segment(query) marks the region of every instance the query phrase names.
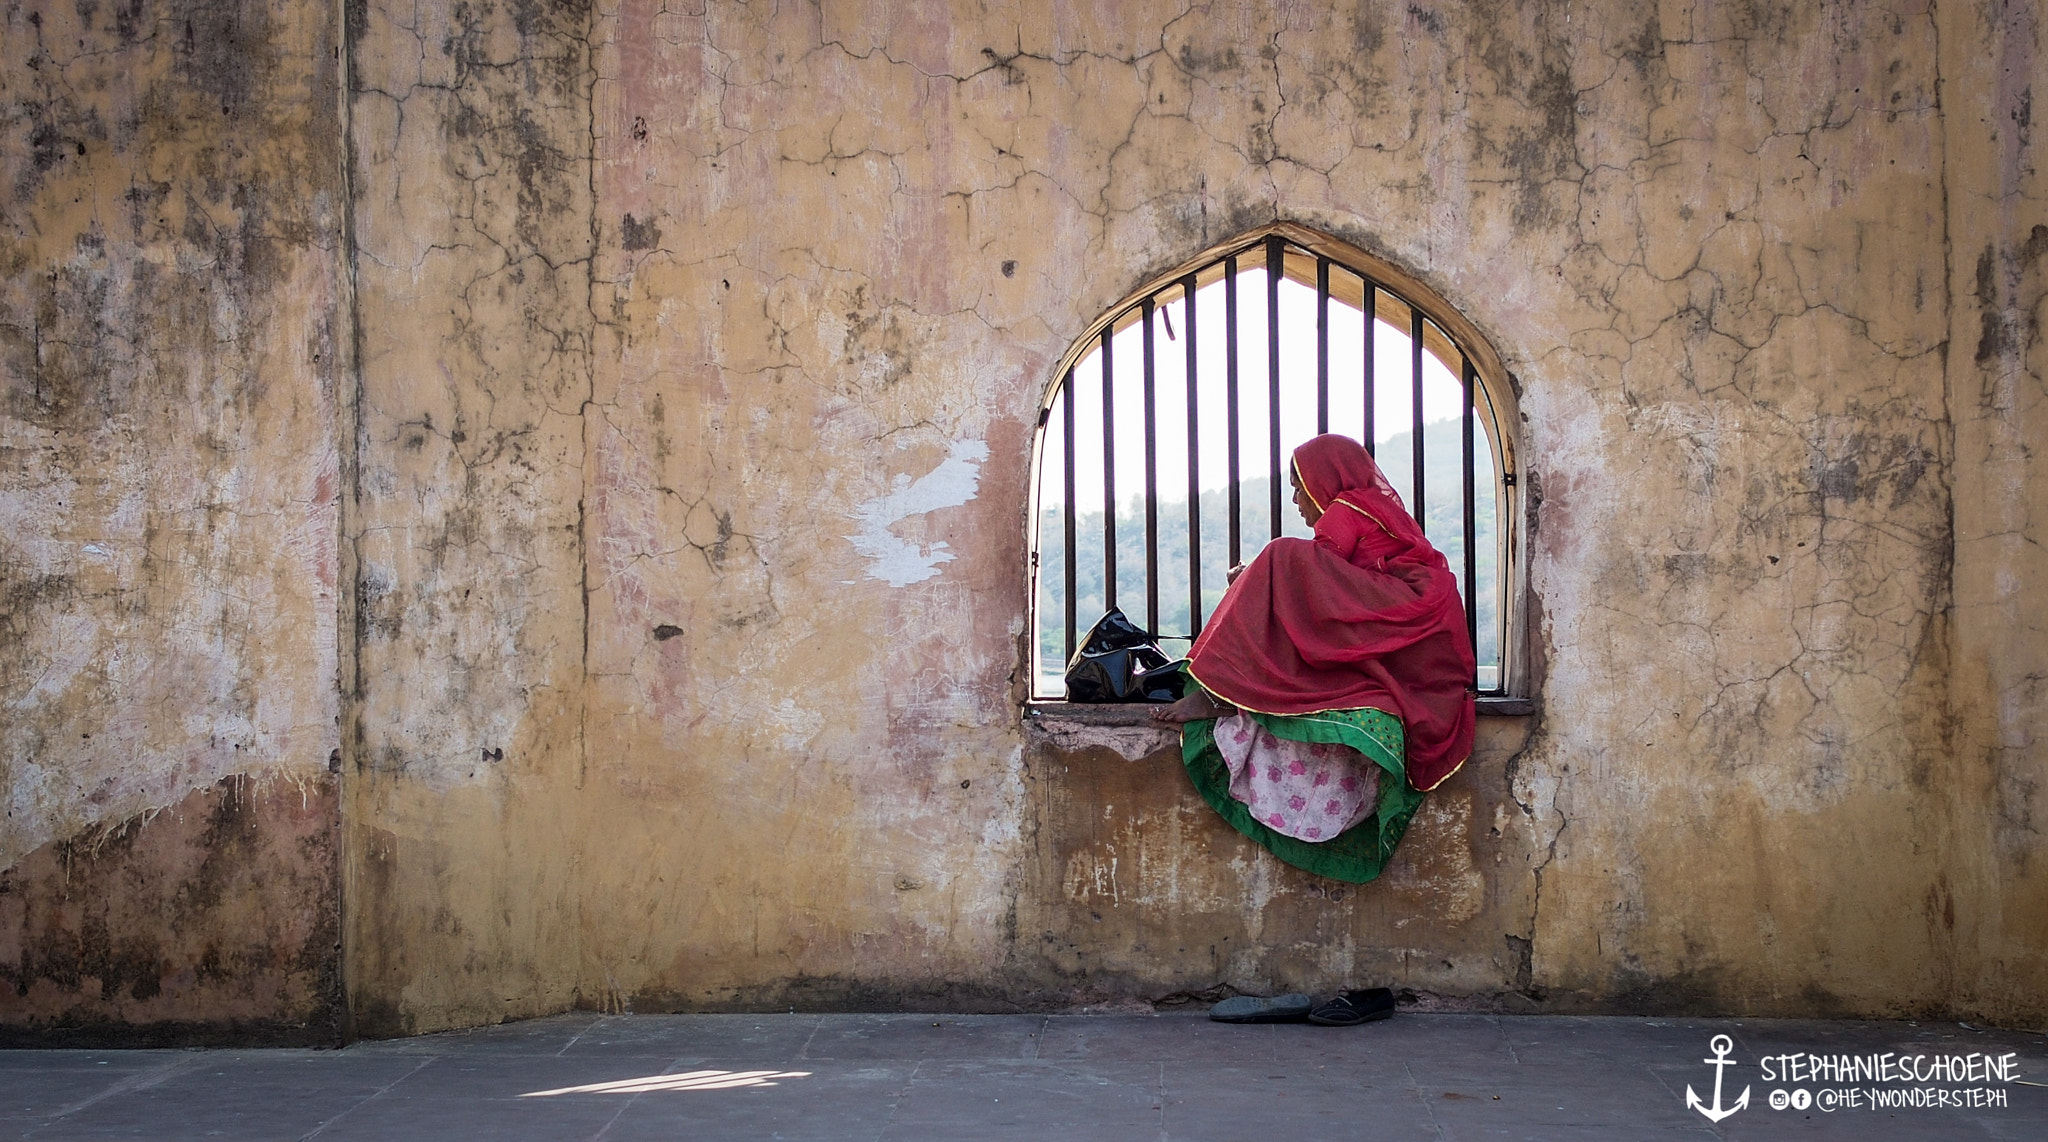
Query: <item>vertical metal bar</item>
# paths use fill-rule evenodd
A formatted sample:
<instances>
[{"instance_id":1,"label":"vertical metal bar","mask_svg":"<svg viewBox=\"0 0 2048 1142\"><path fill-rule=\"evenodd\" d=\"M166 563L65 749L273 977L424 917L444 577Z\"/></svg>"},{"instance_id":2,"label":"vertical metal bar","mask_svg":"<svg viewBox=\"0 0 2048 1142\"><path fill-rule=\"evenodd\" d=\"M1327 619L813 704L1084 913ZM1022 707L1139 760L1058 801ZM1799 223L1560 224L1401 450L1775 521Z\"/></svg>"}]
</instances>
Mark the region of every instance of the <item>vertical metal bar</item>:
<instances>
[{"instance_id":1,"label":"vertical metal bar","mask_svg":"<svg viewBox=\"0 0 2048 1142\"><path fill-rule=\"evenodd\" d=\"M1115 494L1114 419L1112 331L1115 323L1113 318L1101 333L1103 440L1104 464L1104 532L1105 536L1104 601L1105 610L1116 607L1116 574L1117 560Z\"/></svg>"},{"instance_id":2,"label":"vertical metal bar","mask_svg":"<svg viewBox=\"0 0 2048 1142\"><path fill-rule=\"evenodd\" d=\"M1159 630L1157 483L1156 438L1155 347L1155 298L1147 297L1141 304L1143 359L1143 388L1145 463L1145 535L1147 620L1145 629L1155 632Z\"/></svg>"},{"instance_id":3,"label":"vertical metal bar","mask_svg":"<svg viewBox=\"0 0 2048 1142\"><path fill-rule=\"evenodd\" d=\"M1320 255L1317 260L1317 384L1318 434L1329 433L1329 341L1330 261Z\"/></svg>"},{"instance_id":4,"label":"vertical metal bar","mask_svg":"<svg viewBox=\"0 0 2048 1142\"><path fill-rule=\"evenodd\" d=\"M1268 371L1268 452L1270 537L1277 539L1281 535L1280 446L1280 349L1279 282L1284 272L1285 240L1276 234L1267 239L1267 279Z\"/></svg>"},{"instance_id":5,"label":"vertical metal bar","mask_svg":"<svg viewBox=\"0 0 2048 1142\"><path fill-rule=\"evenodd\" d=\"M1371 278L1361 275L1363 323L1363 443L1369 455L1376 455L1375 436L1375 337L1377 297L1378 287Z\"/></svg>"},{"instance_id":6,"label":"vertical metal bar","mask_svg":"<svg viewBox=\"0 0 2048 1142\"><path fill-rule=\"evenodd\" d=\"M1413 502L1411 512L1426 535L1426 518L1424 475L1424 440L1423 386L1424 318L1421 309L1411 304L1411 383Z\"/></svg>"},{"instance_id":7,"label":"vertical metal bar","mask_svg":"<svg viewBox=\"0 0 2048 1142\"><path fill-rule=\"evenodd\" d=\"M1064 468L1064 602L1065 652L1062 664L1071 661L1076 648L1077 628L1076 582L1077 578L1077 522L1074 411L1076 395L1073 384L1073 369L1069 367L1061 394Z\"/></svg>"},{"instance_id":8,"label":"vertical metal bar","mask_svg":"<svg viewBox=\"0 0 2048 1142\"><path fill-rule=\"evenodd\" d=\"M1227 422L1228 542L1230 567L1241 563L1240 506L1240 434L1238 410L1239 344L1237 293L1238 265L1236 255L1225 259L1226 418Z\"/></svg>"},{"instance_id":9,"label":"vertical metal bar","mask_svg":"<svg viewBox=\"0 0 2048 1142\"><path fill-rule=\"evenodd\" d=\"M1195 297L1197 282L1195 275L1191 274L1182 279L1186 336L1184 371L1187 413L1188 542L1189 546L1189 635L1199 634L1202 622L1201 552L1197 378L1198 367L1196 306Z\"/></svg>"},{"instance_id":10,"label":"vertical metal bar","mask_svg":"<svg viewBox=\"0 0 2048 1142\"><path fill-rule=\"evenodd\" d=\"M1477 687L1476 594L1476 486L1474 447L1474 404L1476 373L1468 357L1462 360L1463 397L1461 415L1463 475L1464 595L1468 638L1475 654L1475 674L1473 682Z\"/></svg>"}]
</instances>

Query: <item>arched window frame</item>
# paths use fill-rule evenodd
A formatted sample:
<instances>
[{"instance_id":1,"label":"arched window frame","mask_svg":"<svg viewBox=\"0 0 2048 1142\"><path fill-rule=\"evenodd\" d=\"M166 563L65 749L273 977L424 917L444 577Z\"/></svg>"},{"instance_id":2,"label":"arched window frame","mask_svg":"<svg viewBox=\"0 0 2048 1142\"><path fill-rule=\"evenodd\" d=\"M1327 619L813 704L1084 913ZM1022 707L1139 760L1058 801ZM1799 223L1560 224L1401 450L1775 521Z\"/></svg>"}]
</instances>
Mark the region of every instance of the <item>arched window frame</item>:
<instances>
[{"instance_id":1,"label":"arched window frame","mask_svg":"<svg viewBox=\"0 0 2048 1142\"><path fill-rule=\"evenodd\" d=\"M1042 568L1041 501L1047 432L1057 398L1072 378L1074 367L1118 332L1151 319L1161 297L1183 291L1189 297L1255 257L1270 267L1277 256L1284 278L1318 291L1319 424L1327 424L1327 304L1348 304L1375 320L1408 329L1416 352L1428 351L1466 385L1465 413L1461 418L1467 536L1472 535L1475 504L1489 489L1477 487L1473 461L1481 444L1491 451L1495 509L1500 668L1497 686L1477 689L1484 705L1490 700L1504 712L1522 712L1534 678L1526 654L1526 532L1518 450L1514 428L1521 420L1510 375L1489 337L1415 275L1383 257L1301 225L1280 221L1212 246L1126 295L1088 326L1054 368L1042 392L1032 451L1026 524L1029 562L1028 654L1035 654L1042 575L1049 571L1069 577L1065 568ZM1474 622L1474 544L1464 547L1468 623ZM1269 458L1271 509L1278 513L1280 459ZM1070 534L1063 546L1068 564L1074 559L1072 500L1063 514ZM1148 521L1157 513L1157 487L1145 489ZM1078 634L1073 624L1093 616L1067 616L1069 654ZM1418 432L1412 462L1420 469L1423 450ZM1271 419L1269 448L1277 449L1277 417ZM1068 611L1074 608L1073 592L1066 593ZM1027 661L1025 677L1038 676ZM1413 405L1419 428L1420 402Z\"/></svg>"}]
</instances>

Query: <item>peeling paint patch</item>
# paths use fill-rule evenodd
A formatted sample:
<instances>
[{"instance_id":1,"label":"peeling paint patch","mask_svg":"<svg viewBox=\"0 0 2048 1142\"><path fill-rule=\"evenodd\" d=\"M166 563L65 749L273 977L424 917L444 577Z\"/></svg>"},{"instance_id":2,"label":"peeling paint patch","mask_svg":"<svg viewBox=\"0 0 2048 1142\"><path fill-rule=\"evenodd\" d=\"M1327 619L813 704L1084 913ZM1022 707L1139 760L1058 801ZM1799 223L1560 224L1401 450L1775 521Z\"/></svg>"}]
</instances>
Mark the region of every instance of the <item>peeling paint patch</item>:
<instances>
[{"instance_id":1,"label":"peeling paint patch","mask_svg":"<svg viewBox=\"0 0 2048 1142\"><path fill-rule=\"evenodd\" d=\"M1116 725L1095 725L1058 718L1029 719L1027 726L1034 745L1041 743L1052 748L1070 753L1091 749L1105 749L1128 761L1139 761L1169 749L1177 752L1180 745L1179 728L1152 724Z\"/></svg>"},{"instance_id":2,"label":"peeling paint patch","mask_svg":"<svg viewBox=\"0 0 2048 1142\"><path fill-rule=\"evenodd\" d=\"M971 440L952 443L947 459L915 481L899 473L891 492L862 503L854 513L862 528L849 538L860 555L872 562L867 574L898 588L937 576L939 565L957 558L942 540L921 549L891 531L892 527L913 516L968 503L977 495L981 465L989 458L989 448L984 441Z\"/></svg>"}]
</instances>

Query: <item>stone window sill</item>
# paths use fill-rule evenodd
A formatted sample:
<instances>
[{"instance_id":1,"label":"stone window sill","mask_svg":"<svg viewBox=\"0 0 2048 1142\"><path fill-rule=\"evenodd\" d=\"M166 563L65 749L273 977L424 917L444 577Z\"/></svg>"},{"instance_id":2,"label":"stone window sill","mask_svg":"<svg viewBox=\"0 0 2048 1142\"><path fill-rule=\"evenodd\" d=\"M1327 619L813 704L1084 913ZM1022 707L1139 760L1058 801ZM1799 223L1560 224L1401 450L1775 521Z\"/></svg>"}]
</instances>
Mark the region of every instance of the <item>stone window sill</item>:
<instances>
[{"instance_id":1,"label":"stone window sill","mask_svg":"<svg viewBox=\"0 0 2048 1142\"><path fill-rule=\"evenodd\" d=\"M1154 705L1145 703L1113 703L1097 704L1069 703L1057 700L1033 700L1025 704L1024 715L1027 720L1046 719L1070 724L1112 727L1153 725L1150 715ZM1534 714L1536 706L1535 700L1530 698L1481 696L1476 701L1479 717L1518 717Z\"/></svg>"}]
</instances>

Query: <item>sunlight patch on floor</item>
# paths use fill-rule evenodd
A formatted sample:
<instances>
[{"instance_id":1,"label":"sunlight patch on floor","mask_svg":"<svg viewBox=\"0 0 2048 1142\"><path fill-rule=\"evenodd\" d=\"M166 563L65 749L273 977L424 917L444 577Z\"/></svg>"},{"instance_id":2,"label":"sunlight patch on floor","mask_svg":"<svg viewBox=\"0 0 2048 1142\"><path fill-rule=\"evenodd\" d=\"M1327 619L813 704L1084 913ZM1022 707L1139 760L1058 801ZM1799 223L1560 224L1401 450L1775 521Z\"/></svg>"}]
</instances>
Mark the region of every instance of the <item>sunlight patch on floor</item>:
<instances>
[{"instance_id":1,"label":"sunlight patch on floor","mask_svg":"<svg viewBox=\"0 0 2048 1142\"><path fill-rule=\"evenodd\" d=\"M682 1073L657 1075L525 1093L519 1097L547 1097L572 1094L632 1094L663 1091L706 1090L778 1085L777 1080L806 1077L812 1072L799 1072L764 1070L745 1071L702 1070Z\"/></svg>"}]
</instances>

